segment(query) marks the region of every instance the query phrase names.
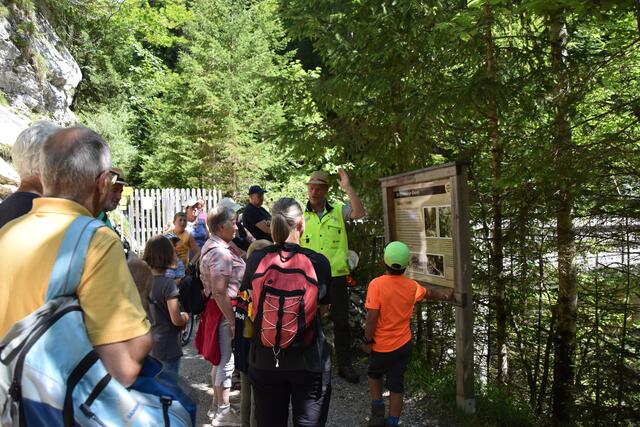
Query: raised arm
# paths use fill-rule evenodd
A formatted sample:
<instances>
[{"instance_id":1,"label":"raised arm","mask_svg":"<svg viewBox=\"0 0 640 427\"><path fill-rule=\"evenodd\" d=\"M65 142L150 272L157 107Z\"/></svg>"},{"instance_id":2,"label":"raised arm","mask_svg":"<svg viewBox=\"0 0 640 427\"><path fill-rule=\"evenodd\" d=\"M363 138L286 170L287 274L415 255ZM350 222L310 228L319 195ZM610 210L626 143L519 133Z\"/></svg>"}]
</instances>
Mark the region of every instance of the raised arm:
<instances>
[{"instance_id":1,"label":"raised arm","mask_svg":"<svg viewBox=\"0 0 640 427\"><path fill-rule=\"evenodd\" d=\"M351 219L358 219L364 217L366 214L366 212L362 202L358 195L351 185L349 178L346 172L341 168L338 169L339 178L338 182L347 194L349 198L350 203L352 210L351 215Z\"/></svg>"}]
</instances>

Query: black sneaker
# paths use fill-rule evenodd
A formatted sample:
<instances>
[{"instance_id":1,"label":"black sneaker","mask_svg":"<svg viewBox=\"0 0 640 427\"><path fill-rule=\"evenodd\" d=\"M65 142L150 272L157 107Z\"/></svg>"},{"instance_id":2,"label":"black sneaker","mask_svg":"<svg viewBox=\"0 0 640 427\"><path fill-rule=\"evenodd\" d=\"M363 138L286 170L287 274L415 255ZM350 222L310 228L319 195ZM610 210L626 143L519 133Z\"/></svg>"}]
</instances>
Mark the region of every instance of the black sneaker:
<instances>
[{"instance_id":1,"label":"black sneaker","mask_svg":"<svg viewBox=\"0 0 640 427\"><path fill-rule=\"evenodd\" d=\"M343 365L339 366L338 371L338 375L343 378L347 381L351 383L357 384L359 381L359 376L351 364L347 364L349 365Z\"/></svg>"},{"instance_id":2,"label":"black sneaker","mask_svg":"<svg viewBox=\"0 0 640 427\"><path fill-rule=\"evenodd\" d=\"M371 413L368 425L368 427L384 427L386 423L385 416L385 405L371 405Z\"/></svg>"}]
</instances>

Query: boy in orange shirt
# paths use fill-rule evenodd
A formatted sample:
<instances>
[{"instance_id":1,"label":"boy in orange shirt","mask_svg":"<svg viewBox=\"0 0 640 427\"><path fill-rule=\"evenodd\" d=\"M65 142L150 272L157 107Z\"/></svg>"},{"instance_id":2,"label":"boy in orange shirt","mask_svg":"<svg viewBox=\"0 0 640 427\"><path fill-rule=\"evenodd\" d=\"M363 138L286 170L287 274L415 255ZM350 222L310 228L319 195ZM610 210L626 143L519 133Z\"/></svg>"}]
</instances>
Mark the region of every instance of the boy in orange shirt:
<instances>
[{"instance_id":1,"label":"boy in orange shirt","mask_svg":"<svg viewBox=\"0 0 640 427\"><path fill-rule=\"evenodd\" d=\"M411 355L412 346L410 322L415 302L426 298L444 301L453 300L453 289L446 293L426 289L413 280L402 276L409 262L409 248L403 242L395 241L385 246L384 257L386 274L372 280L368 287L365 306L368 312L365 327L363 350L370 354L368 372L368 381L372 399L371 415L369 423L370 427L393 426L398 425L403 405L404 374ZM383 388L382 376L386 376L386 386L390 392L389 417L385 420L385 408L382 396Z\"/></svg>"}]
</instances>

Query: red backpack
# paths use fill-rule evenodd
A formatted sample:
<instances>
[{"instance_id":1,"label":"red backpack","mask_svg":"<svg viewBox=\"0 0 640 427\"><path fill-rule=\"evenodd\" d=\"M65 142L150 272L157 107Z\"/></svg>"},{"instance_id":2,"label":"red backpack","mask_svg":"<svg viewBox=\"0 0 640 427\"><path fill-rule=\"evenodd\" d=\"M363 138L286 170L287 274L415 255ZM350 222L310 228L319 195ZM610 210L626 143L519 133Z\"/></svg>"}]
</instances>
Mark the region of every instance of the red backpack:
<instances>
[{"instance_id":1,"label":"red backpack","mask_svg":"<svg viewBox=\"0 0 640 427\"><path fill-rule=\"evenodd\" d=\"M312 342L314 322L316 318L318 307L318 284L315 270L308 256L312 251L300 248L290 252L275 245L264 249L266 255L260 262L252 279L254 309L252 315L254 322L254 337L262 345L272 349L275 359L275 366L279 368L279 353L284 349L307 346Z\"/></svg>"}]
</instances>

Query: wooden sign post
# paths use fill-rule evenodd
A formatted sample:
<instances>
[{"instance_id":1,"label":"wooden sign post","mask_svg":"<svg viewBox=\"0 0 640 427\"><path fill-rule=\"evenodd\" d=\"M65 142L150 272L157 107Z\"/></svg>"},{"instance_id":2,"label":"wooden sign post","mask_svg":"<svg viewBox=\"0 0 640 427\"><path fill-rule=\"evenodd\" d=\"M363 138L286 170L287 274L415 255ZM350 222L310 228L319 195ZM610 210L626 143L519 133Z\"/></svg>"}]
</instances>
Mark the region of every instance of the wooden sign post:
<instances>
[{"instance_id":1,"label":"wooden sign post","mask_svg":"<svg viewBox=\"0 0 640 427\"><path fill-rule=\"evenodd\" d=\"M460 162L447 164L380 179L382 190L386 243L398 239L410 247L411 256L406 275L427 286L453 288L455 292L456 318L456 350L457 406L467 414L475 414L473 343L473 312L472 301L468 195L466 169Z\"/></svg>"}]
</instances>

